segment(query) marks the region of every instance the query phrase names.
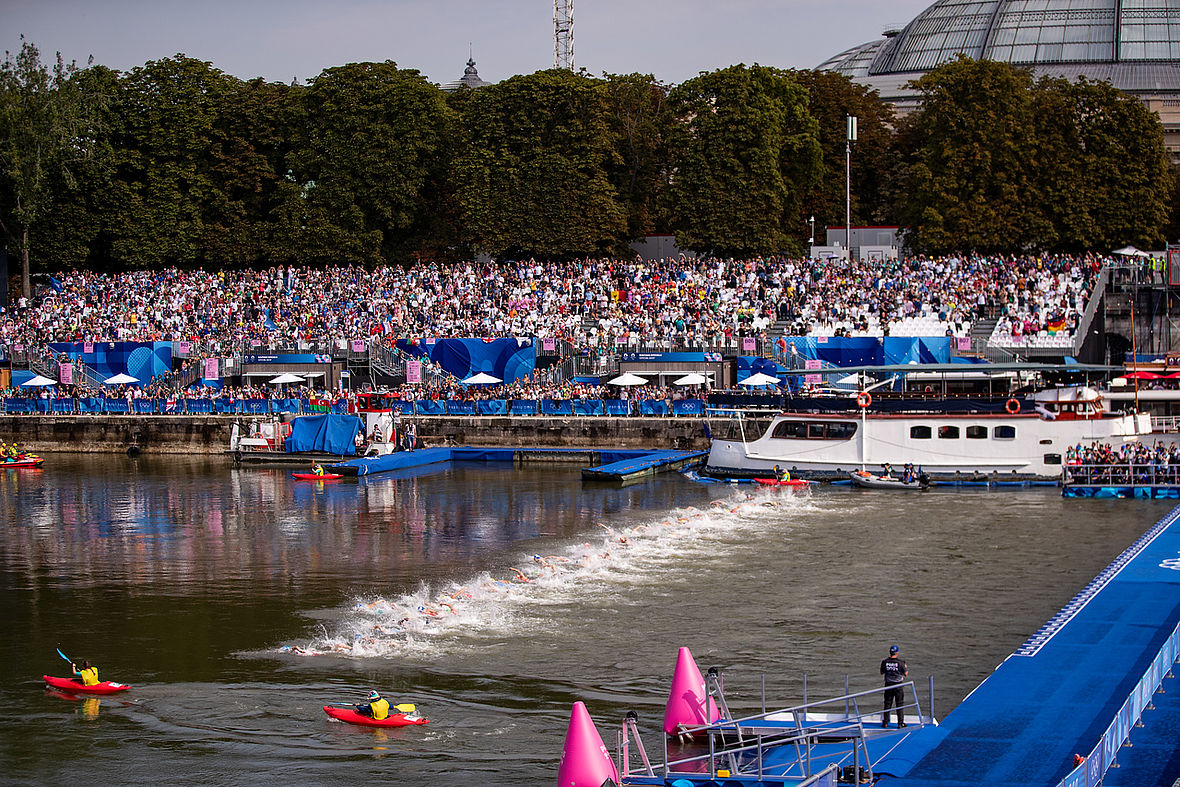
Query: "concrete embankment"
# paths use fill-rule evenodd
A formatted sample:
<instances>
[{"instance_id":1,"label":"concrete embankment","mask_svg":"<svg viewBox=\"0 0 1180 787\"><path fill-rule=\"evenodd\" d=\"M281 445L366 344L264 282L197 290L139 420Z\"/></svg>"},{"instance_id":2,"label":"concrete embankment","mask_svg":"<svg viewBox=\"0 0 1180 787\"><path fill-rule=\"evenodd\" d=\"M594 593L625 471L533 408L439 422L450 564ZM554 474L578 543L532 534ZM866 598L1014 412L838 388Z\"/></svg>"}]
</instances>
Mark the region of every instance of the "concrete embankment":
<instances>
[{"instance_id":1,"label":"concrete embankment","mask_svg":"<svg viewBox=\"0 0 1180 787\"><path fill-rule=\"evenodd\" d=\"M422 416L415 419L420 443L426 446L453 445L520 447L693 449L702 450L709 447L701 418L640 418L594 417ZM0 442L17 442L22 449L40 452L121 453L133 447L145 453L174 454L218 454L227 450L234 418L224 416L164 415L140 416L132 415L0 415Z\"/></svg>"}]
</instances>

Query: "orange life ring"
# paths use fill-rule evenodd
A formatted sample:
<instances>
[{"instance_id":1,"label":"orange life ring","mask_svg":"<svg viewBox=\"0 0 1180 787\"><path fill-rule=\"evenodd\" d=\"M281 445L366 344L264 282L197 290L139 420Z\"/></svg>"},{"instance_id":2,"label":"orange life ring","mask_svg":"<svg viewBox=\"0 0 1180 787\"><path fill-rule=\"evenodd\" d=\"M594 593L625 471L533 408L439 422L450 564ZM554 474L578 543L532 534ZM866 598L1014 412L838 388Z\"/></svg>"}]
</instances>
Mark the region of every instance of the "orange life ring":
<instances>
[{"instance_id":1,"label":"orange life ring","mask_svg":"<svg viewBox=\"0 0 1180 787\"><path fill-rule=\"evenodd\" d=\"M866 408L872 404L872 396L866 391L862 391L857 395L856 400L859 407Z\"/></svg>"},{"instance_id":2,"label":"orange life ring","mask_svg":"<svg viewBox=\"0 0 1180 787\"><path fill-rule=\"evenodd\" d=\"M1005 404L1005 411L1014 415L1019 413L1021 409L1020 402L1014 398L1010 398Z\"/></svg>"}]
</instances>

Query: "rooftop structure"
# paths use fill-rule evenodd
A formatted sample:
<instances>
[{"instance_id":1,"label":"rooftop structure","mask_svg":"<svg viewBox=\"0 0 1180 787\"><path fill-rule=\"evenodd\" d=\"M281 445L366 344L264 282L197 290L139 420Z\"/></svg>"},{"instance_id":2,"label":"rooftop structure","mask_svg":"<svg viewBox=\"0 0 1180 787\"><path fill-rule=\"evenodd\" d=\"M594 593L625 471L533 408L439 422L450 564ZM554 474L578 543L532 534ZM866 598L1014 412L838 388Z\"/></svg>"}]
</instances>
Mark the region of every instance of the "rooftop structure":
<instances>
[{"instance_id":1,"label":"rooftop structure","mask_svg":"<svg viewBox=\"0 0 1180 787\"><path fill-rule=\"evenodd\" d=\"M822 63L818 68L843 74L878 91L882 97L903 113L917 106L917 94L906 87L907 83L962 54L975 59L987 59L1030 67L1036 75L1109 81L1114 87L1134 95L1158 113L1165 125L1169 150L1180 151L1180 0L937 0L902 29L885 31L881 39L852 47Z\"/></svg>"},{"instance_id":2,"label":"rooftop structure","mask_svg":"<svg viewBox=\"0 0 1180 787\"><path fill-rule=\"evenodd\" d=\"M443 91L448 92L454 92L464 87L474 90L491 84L480 77L476 68L475 62L470 56L465 68L463 77L444 84L440 86Z\"/></svg>"}]
</instances>

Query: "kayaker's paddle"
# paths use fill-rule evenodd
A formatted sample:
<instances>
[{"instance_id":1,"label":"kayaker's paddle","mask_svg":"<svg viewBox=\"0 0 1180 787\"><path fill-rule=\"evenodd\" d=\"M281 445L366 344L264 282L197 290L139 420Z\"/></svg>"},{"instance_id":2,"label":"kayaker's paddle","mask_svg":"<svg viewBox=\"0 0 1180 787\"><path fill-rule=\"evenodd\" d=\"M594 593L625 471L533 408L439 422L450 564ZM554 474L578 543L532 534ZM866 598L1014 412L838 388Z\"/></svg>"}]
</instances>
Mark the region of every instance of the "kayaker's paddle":
<instances>
[{"instance_id":1,"label":"kayaker's paddle","mask_svg":"<svg viewBox=\"0 0 1180 787\"><path fill-rule=\"evenodd\" d=\"M415 704L409 703L404 703L391 706L391 709L401 713L408 714L413 713L417 710ZM368 704L366 703L337 703L335 707L354 708L359 704Z\"/></svg>"},{"instance_id":2,"label":"kayaker's paddle","mask_svg":"<svg viewBox=\"0 0 1180 787\"><path fill-rule=\"evenodd\" d=\"M60 657L68 663L70 663L73 667L73 661L67 657L58 647L56 650Z\"/></svg>"}]
</instances>

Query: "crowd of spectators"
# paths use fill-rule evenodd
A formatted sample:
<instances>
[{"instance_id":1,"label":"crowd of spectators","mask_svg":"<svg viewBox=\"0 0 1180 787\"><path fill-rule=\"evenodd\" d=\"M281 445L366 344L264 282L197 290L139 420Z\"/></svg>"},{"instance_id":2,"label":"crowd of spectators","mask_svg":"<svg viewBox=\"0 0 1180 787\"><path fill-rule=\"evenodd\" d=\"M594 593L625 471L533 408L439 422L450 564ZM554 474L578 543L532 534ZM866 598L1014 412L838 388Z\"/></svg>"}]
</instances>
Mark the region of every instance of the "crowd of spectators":
<instances>
[{"instance_id":1,"label":"crowd of spectators","mask_svg":"<svg viewBox=\"0 0 1180 787\"><path fill-rule=\"evenodd\" d=\"M1175 443L1165 443L1158 440L1152 445L1136 441L1114 446L1108 443L1095 442L1088 446L1076 445L1067 449L1065 471L1071 483L1087 485L1131 484L1156 485L1180 485L1180 447Z\"/></svg>"},{"instance_id":2,"label":"crowd of spectators","mask_svg":"<svg viewBox=\"0 0 1180 787\"><path fill-rule=\"evenodd\" d=\"M207 356L232 355L258 341L272 347L366 339L387 344L400 337L532 337L562 339L585 352L612 352L621 346L726 347L746 336L763 336L777 323L783 334L806 336L884 336L918 319L936 323L947 335L966 335L974 318L1001 317L1010 331L1035 332L1061 320L1076 321L1103 260L1089 255L1079 257L1011 256L916 257L895 261L804 260L773 257L739 260L680 257L656 261L588 259L560 263L535 261L434 263L366 268L346 266L227 271L172 269L111 274L77 270L57 275L58 286L33 299L22 299L0 319L0 344L42 347L53 341L187 341Z\"/></svg>"}]
</instances>

